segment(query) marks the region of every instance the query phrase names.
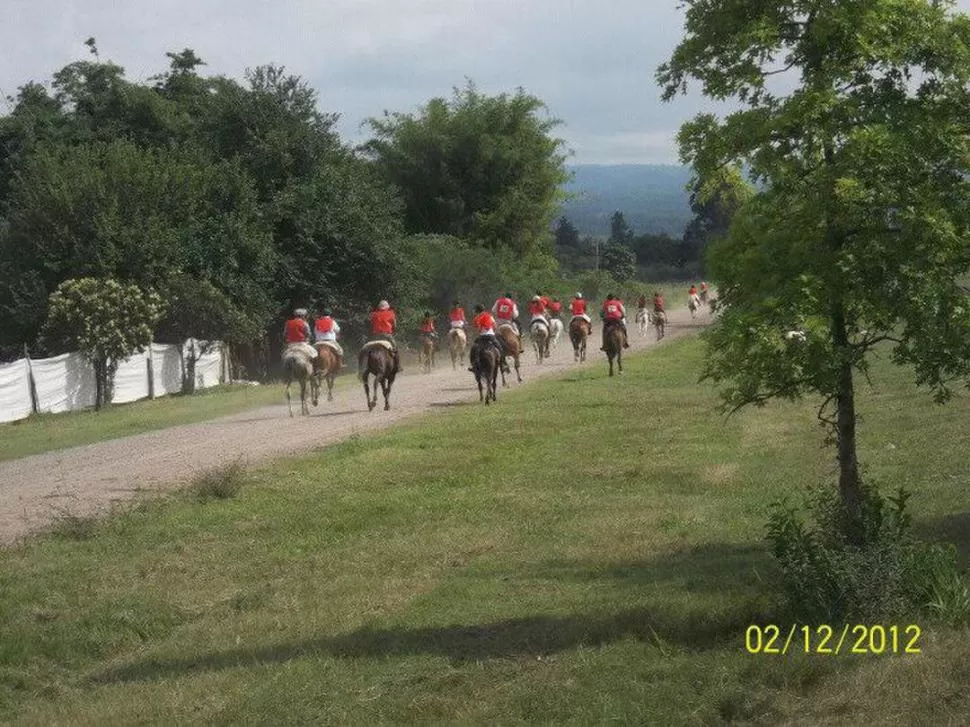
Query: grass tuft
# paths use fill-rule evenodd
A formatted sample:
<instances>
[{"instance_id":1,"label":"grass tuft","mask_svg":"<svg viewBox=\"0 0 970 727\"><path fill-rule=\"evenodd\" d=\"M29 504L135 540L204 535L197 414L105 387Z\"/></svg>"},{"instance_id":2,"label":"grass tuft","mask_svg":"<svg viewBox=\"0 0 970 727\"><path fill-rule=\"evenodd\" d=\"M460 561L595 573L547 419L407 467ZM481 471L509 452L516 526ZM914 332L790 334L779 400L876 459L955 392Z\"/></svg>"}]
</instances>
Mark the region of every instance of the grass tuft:
<instances>
[{"instance_id":1,"label":"grass tuft","mask_svg":"<svg viewBox=\"0 0 970 727\"><path fill-rule=\"evenodd\" d=\"M207 502L211 500L226 500L235 497L248 479L247 470L239 459L232 462L207 470L194 477L188 488L189 492L197 499L202 502Z\"/></svg>"}]
</instances>

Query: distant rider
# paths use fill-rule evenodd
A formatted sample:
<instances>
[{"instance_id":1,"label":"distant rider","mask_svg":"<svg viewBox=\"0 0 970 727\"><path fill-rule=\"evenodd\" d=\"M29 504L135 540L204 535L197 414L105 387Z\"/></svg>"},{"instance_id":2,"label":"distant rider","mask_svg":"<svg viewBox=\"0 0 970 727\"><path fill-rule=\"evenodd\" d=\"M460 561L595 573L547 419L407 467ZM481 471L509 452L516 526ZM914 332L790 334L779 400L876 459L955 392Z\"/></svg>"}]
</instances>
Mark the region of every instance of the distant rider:
<instances>
[{"instance_id":1,"label":"distant rider","mask_svg":"<svg viewBox=\"0 0 970 727\"><path fill-rule=\"evenodd\" d=\"M391 344L394 363L396 373L402 373L398 348L394 336L397 329L397 319L394 311L386 300L381 300L376 309L370 313L370 340L385 340Z\"/></svg>"},{"instance_id":2,"label":"distant rider","mask_svg":"<svg viewBox=\"0 0 970 727\"><path fill-rule=\"evenodd\" d=\"M604 346L600 348L605 351L605 346L606 336L609 328L618 325L623 329L624 337L623 348L629 348L629 344L627 340L626 315L624 306L621 300L611 293L607 297L603 304L600 315L604 322L603 333Z\"/></svg>"},{"instance_id":3,"label":"distant rider","mask_svg":"<svg viewBox=\"0 0 970 727\"><path fill-rule=\"evenodd\" d=\"M284 325L283 336L285 347L285 352L296 350L301 351L311 359L317 358L317 351L310 343L310 328L306 318L308 314L306 308L298 308L293 311L293 317L286 321Z\"/></svg>"}]
</instances>

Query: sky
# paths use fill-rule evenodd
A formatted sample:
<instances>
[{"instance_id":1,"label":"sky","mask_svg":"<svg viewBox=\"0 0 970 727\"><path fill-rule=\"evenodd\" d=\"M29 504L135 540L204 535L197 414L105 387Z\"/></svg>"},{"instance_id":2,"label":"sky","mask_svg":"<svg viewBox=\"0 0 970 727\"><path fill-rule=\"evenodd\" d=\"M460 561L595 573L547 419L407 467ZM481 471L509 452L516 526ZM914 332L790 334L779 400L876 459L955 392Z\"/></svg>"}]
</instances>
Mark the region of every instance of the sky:
<instances>
[{"instance_id":1,"label":"sky","mask_svg":"<svg viewBox=\"0 0 970 727\"><path fill-rule=\"evenodd\" d=\"M52 73L75 60L88 57L84 39L95 36L101 58L125 67L128 79L142 81L168 67L166 52L190 48L208 64L200 72L242 79L246 68L271 63L282 66L317 90L319 110L340 115L338 130L347 143L360 143L369 136L363 122L386 111L411 113L434 97L447 97L470 78L484 94L513 93L520 87L544 101L550 115L563 121L556 133L568 143L572 164L678 163L674 136L679 125L700 111L714 108L696 92L663 104L653 76L657 66L667 59L683 33L683 12L674 0L275 0L3 0L3 22L0 26L0 99L28 81L49 83ZM970 10L970 0L958 1L962 10Z\"/></svg>"}]
</instances>

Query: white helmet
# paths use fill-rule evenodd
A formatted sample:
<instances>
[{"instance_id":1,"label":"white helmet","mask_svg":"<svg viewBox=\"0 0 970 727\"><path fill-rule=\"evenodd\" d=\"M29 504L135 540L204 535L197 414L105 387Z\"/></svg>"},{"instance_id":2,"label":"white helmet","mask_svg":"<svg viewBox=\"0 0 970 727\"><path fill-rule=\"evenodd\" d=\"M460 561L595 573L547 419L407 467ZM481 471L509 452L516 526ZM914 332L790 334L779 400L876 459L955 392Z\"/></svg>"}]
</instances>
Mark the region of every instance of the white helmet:
<instances>
[{"instance_id":1,"label":"white helmet","mask_svg":"<svg viewBox=\"0 0 970 727\"><path fill-rule=\"evenodd\" d=\"M388 310L390 307L388 301L384 300L381 300L378 304L378 310Z\"/></svg>"},{"instance_id":2,"label":"white helmet","mask_svg":"<svg viewBox=\"0 0 970 727\"><path fill-rule=\"evenodd\" d=\"M304 308L298 308L294 310L294 315L298 317L306 317L308 313L306 309Z\"/></svg>"},{"instance_id":3,"label":"white helmet","mask_svg":"<svg viewBox=\"0 0 970 727\"><path fill-rule=\"evenodd\" d=\"M583 298L583 294L581 292L577 292L576 291L575 296L577 299L581 299Z\"/></svg>"}]
</instances>

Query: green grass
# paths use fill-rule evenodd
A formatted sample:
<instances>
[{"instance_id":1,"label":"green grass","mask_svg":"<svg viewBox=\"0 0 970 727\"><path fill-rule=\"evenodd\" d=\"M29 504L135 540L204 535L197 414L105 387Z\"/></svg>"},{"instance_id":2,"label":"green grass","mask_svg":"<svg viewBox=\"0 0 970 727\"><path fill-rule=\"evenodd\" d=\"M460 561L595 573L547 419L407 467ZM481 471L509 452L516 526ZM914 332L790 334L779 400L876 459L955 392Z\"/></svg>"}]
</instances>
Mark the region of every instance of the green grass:
<instances>
[{"instance_id":1,"label":"green grass","mask_svg":"<svg viewBox=\"0 0 970 727\"><path fill-rule=\"evenodd\" d=\"M228 499L204 499L188 491L114 517L77 539L69 528L0 554L0 721L21 724L208 723L564 723L705 724L732 721L752 723L963 723L970 717L970 640L967 633L925 623L921 657L751 656L742 650L747 625L786 620L772 584L777 572L761 540L769 501L833 477L832 451L822 449L812 406L775 405L725 420L716 413L713 391L695 382L703 353L698 341L682 340L628 361L625 377L607 379L604 364L501 394L495 407L465 404L378 436L351 440L304 458L281 460L249 472L245 486ZM970 472L964 431L970 403L962 398L941 409L909 389L905 374L878 364L872 390L861 395L861 455L872 478L919 487L913 514L925 535L955 539L970 553Z\"/></svg>"},{"instance_id":2,"label":"green grass","mask_svg":"<svg viewBox=\"0 0 970 727\"><path fill-rule=\"evenodd\" d=\"M111 406L99 412L91 410L53 414L34 415L24 420L0 425L0 461L162 429L168 427L207 420L243 411L250 408L284 402L281 385L273 383L265 386L227 385L201 390L193 396L178 395Z\"/></svg>"}]
</instances>

